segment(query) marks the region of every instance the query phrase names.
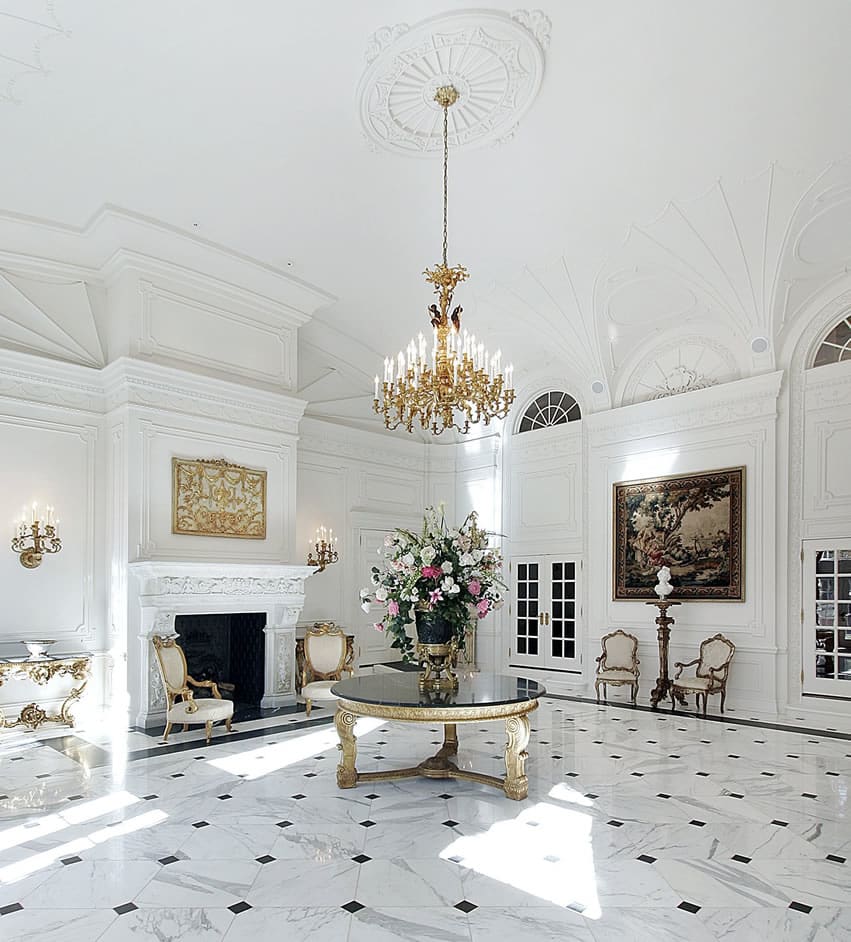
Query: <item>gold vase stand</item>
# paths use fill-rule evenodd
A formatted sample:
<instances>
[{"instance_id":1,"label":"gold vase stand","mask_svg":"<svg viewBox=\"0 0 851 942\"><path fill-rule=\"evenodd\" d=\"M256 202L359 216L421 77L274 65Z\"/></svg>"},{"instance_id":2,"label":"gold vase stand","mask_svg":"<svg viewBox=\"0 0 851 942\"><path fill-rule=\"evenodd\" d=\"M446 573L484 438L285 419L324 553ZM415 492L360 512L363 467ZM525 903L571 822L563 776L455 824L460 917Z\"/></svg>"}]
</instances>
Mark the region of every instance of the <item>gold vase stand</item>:
<instances>
[{"instance_id":1,"label":"gold vase stand","mask_svg":"<svg viewBox=\"0 0 851 942\"><path fill-rule=\"evenodd\" d=\"M530 730L528 715L538 707L537 699L511 703L454 706L450 707L401 706L350 701L338 700L335 722L340 742L341 760L337 768L337 783L339 788L352 788L363 782L401 779L419 776L435 779L460 779L496 787L513 800L524 800L528 793L528 780L525 771ZM373 772L358 772L356 768L357 747L354 729L357 718L363 716L408 723L443 724L445 741L436 754L413 767ZM506 774L500 777L460 768L453 759L458 753L457 724L497 720L505 719L507 739L504 751Z\"/></svg>"},{"instance_id":2,"label":"gold vase stand","mask_svg":"<svg viewBox=\"0 0 851 942\"><path fill-rule=\"evenodd\" d=\"M418 681L420 689L457 689L459 684L457 676L453 669L456 661L458 648L455 638L450 643L432 644L425 644L417 642L415 646L415 656L423 669L419 675Z\"/></svg>"}]
</instances>

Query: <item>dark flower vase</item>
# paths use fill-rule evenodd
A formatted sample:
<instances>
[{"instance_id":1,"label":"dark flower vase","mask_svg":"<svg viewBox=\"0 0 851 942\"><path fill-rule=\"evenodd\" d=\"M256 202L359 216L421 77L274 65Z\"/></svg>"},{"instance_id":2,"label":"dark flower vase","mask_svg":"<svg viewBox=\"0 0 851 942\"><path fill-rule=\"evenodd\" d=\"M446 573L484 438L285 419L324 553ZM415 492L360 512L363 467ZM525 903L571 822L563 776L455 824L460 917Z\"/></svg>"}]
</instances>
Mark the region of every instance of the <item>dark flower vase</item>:
<instances>
[{"instance_id":1,"label":"dark flower vase","mask_svg":"<svg viewBox=\"0 0 851 942\"><path fill-rule=\"evenodd\" d=\"M452 624L441 615L438 610L424 611L416 610L415 614L416 630L419 643L429 645L450 644L453 634Z\"/></svg>"}]
</instances>

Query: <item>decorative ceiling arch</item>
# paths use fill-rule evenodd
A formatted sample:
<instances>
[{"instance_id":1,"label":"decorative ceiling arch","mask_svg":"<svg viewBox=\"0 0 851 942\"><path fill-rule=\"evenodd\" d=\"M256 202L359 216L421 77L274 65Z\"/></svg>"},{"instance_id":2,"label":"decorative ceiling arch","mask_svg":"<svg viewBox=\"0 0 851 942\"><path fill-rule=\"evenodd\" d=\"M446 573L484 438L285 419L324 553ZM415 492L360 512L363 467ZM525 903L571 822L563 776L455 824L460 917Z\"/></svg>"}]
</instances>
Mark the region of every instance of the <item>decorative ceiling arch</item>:
<instances>
[{"instance_id":1,"label":"decorative ceiling arch","mask_svg":"<svg viewBox=\"0 0 851 942\"><path fill-rule=\"evenodd\" d=\"M638 361L628 374L617 398L618 404L623 405L667 397L736 380L741 377L742 372L736 358L727 346L708 336L681 336L658 343L649 350L638 354Z\"/></svg>"},{"instance_id":2,"label":"decorative ceiling arch","mask_svg":"<svg viewBox=\"0 0 851 942\"><path fill-rule=\"evenodd\" d=\"M41 4L33 0L0 0L0 103L20 105L23 101L23 88L21 80L31 76L47 77L50 73L43 56L43 47L52 40L59 38L68 38L72 35L57 18L54 0L42 0Z\"/></svg>"}]
</instances>

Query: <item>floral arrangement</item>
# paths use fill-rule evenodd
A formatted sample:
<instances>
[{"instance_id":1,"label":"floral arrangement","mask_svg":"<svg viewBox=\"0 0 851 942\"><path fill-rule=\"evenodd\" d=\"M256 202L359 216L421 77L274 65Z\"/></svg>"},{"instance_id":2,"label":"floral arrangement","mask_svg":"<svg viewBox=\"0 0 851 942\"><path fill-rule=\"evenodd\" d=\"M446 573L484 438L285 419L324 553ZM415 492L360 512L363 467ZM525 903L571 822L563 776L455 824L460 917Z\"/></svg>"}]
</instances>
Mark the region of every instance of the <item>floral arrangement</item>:
<instances>
[{"instance_id":1,"label":"floral arrangement","mask_svg":"<svg viewBox=\"0 0 851 942\"><path fill-rule=\"evenodd\" d=\"M393 635L391 646L400 650L404 660L411 660L413 643L405 628L413 619L416 611L436 612L450 624L459 649L463 649L467 628L502 606L502 595L505 585L501 578L502 558L498 550L487 545L491 534L477 527L475 511L470 514L459 528L451 529L446 525L442 504L438 509L427 508L420 534L399 528L385 538L384 568L372 567L372 589L361 589L360 594L363 610L369 612L373 603L385 607L384 617L373 626L379 631L387 631Z\"/></svg>"}]
</instances>

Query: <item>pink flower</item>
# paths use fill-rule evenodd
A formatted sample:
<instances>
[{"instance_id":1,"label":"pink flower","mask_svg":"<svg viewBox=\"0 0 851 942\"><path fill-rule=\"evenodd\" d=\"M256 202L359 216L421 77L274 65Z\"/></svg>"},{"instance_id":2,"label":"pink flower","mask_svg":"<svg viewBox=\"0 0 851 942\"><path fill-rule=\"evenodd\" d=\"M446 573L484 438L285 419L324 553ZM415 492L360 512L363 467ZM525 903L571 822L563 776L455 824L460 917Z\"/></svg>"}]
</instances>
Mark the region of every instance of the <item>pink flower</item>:
<instances>
[{"instance_id":1,"label":"pink flower","mask_svg":"<svg viewBox=\"0 0 851 942\"><path fill-rule=\"evenodd\" d=\"M432 606L436 603L443 600L443 595L440 589L436 589L429 592L429 605Z\"/></svg>"},{"instance_id":2,"label":"pink flower","mask_svg":"<svg viewBox=\"0 0 851 942\"><path fill-rule=\"evenodd\" d=\"M471 595L475 597L479 596L481 592L481 584L477 579L472 579L468 586L468 590Z\"/></svg>"},{"instance_id":3,"label":"pink flower","mask_svg":"<svg viewBox=\"0 0 851 942\"><path fill-rule=\"evenodd\" d=\"M385 626L382 621L378 623L375 623L373 626L376 631L382 632L385 630Z\"/></svg>"},{"instance_id":4,"label":"pink flower","mask_svg":"<svg viewBox=\"0 0 851 942\"><path fill-rule=\"evenodd\" d=\"M400 611L398 602L394 600L390 600L388 603L388 614L391 616L398 616Z\"/></svg>"},{"instance_id":5,"label":"pink flower","mask_svg":"<svg viewBox=\"0 0 851 942\"><path fill-rule=\"evenodd\" d=\"M441 578L443 574L441 568L431 565L422 567L421 572L422 576L426 578L435 578L433 579Z\"/></svg>"},{"instance_id":6,"label":"pink flower","mask_svg":"<svg viewBox=\"0 0 851 942\"><path fill-rule=\"evenodd\" d=\"M488 613L490 606L490 602L486 599L482 599L477 603L476 608L480 619L485 617Z\"/></svg>"}]
</instances>

